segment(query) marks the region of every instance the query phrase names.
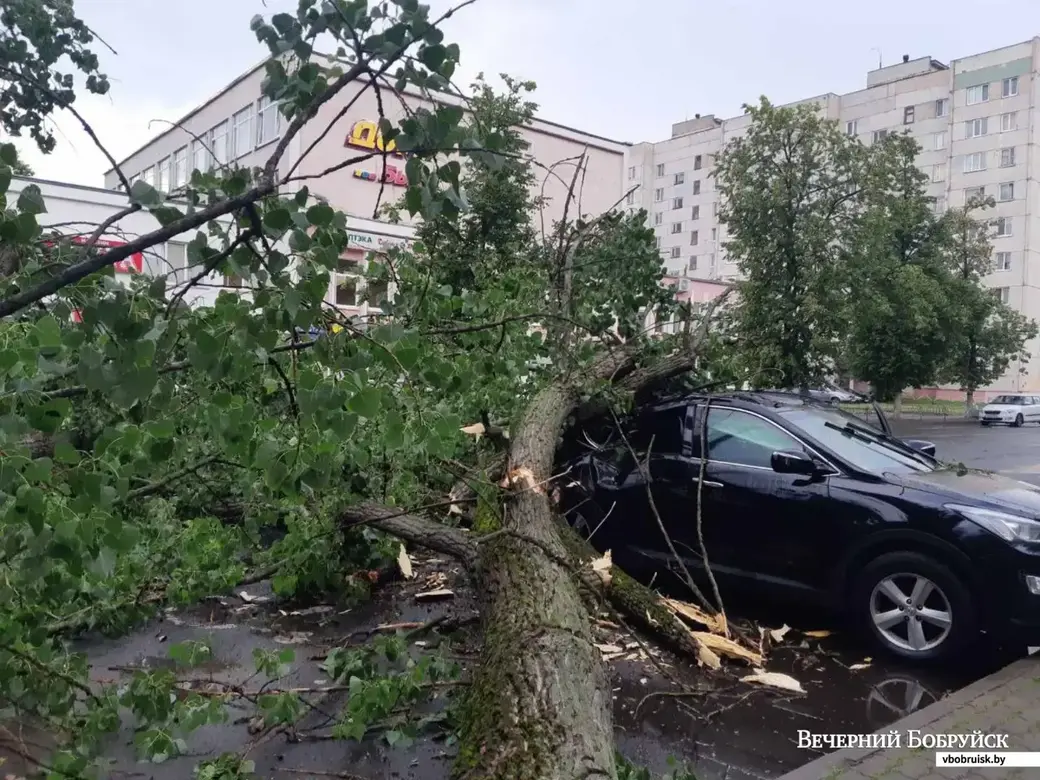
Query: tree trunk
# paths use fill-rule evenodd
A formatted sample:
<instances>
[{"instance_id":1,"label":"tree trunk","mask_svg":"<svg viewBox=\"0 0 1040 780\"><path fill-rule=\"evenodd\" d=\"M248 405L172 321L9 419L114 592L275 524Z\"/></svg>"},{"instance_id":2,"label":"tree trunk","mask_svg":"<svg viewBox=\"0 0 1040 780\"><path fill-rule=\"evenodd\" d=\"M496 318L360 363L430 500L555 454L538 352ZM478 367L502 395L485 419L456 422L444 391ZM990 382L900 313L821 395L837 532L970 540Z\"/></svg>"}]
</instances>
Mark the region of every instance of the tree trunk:
<instances>
[{"instance_id":1,"label":"tree trunk","mask_svg":"<svg viewBox=\"0 0 1040 780\"><path fill-rule=\"evenodd\" d=\"M892 417L898 420L901 416L902 406L902 392L898 392L895 396L893 400L893 408Z\"/></svg>"},{"instance_id":2,"label":"tree trunk","mask_svg":"<svg viewBox=\"0 0 1040 780\"><path fill-rule=\"evenodd\" d=\"M969 411L974 404L974 390L969 388L965 392L965 396L966 412Z\"/></svg>"}]
</instances>

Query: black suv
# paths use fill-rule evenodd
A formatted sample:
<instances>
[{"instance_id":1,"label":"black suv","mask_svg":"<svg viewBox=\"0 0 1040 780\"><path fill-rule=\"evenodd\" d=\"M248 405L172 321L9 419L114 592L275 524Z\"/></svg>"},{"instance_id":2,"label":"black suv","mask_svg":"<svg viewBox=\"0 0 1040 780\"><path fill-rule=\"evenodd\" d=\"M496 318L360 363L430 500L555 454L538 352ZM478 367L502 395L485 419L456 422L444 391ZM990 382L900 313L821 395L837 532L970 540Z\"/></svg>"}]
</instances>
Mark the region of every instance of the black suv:
<instances>
[{"instance_id":1,"label":"black suv","mask_svg":"<svg viewBox=\"0 0 1040 780\"><path fill-rule=\"evenodd\" d=\"M663 534L651 512L640 464L648 465L653 499L670 538L693 573L704 572L696 524L703 437L708 456L704 464L702 526L708 561L721 586L740 584L774 594L794 596L845 612L881 647L904 658L923 661L947 658L979 638L980 633L1040 645L1040 489L993 473L939 463L932 443L895 439L882 411L875 406L870 422L804 396L782 393L732 393L720 396L685 395L642 405L622 424L623 438L611 420L586 424L565 440L560 456L568 472L563 504L570 522L601 550L611 549L616 563L646 576L674 566Z\"/></svg>"}]
</instances>

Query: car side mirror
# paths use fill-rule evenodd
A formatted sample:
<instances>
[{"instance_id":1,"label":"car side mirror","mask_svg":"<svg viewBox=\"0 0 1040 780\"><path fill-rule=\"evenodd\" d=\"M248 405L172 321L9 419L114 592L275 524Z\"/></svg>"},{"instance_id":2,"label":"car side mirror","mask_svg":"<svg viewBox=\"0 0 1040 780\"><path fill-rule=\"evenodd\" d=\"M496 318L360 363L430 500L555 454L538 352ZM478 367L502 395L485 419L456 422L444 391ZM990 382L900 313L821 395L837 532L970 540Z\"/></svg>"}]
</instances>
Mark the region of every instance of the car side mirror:
<instances>
[{"instance_id":1,"label":"car side mirror","mask_svg":"<svg viewBox=\"0 0 1040 780\"><path fill-rule=\"evenodd\" d=\"M903 442L908 446L931 457L935 457L936 450L936 446L934 443L924 440L910 439Z\"/></svg>"},{"instance_id":2,"label":"car side mirror","mask_svg":"<svg viewBox=\"0 0 1040 780\"><path fill-rule=\"evenodd\" d=\"M819 473L819 468L813 459L805 453L795 450L774 451L771 456L771 467L775 472L785 474L793 474L811 477Z\"/></svg>"}]
</instances>

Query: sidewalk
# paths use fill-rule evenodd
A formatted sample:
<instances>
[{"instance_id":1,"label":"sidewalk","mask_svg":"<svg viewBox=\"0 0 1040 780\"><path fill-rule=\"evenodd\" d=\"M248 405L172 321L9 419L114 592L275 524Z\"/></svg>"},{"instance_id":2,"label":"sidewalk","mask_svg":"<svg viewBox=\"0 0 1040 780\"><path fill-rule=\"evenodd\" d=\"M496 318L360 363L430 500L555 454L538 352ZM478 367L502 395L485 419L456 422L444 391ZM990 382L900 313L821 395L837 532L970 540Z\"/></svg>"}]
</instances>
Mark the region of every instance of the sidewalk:
<instances>
[{"instance_id":1,"label":"sidewalk","mask_svg":"<svg viewBox=\"0 0 1040 780\"><path fill-rule=\"evenodd\" d=\"M977 731L987 734L1007 734L1008 751L1040 751L1040 658L1032 657L1012 663L1007 667L884 729L878 733L899 732L905 745L907 731L918 730L924 735L943 734L968 734ZM961 780L986 780L1040 777L1040 768L1004 769L1000 768L962 767L936 768L935 749L903 747L899 748L863 749L846 749L835 751L783 776L778 780L944 780L952 777ZM960 752L961 748L943 748L949 752ZM964 748L965 753L979 749Z\"/></svg>"}]
</instances>

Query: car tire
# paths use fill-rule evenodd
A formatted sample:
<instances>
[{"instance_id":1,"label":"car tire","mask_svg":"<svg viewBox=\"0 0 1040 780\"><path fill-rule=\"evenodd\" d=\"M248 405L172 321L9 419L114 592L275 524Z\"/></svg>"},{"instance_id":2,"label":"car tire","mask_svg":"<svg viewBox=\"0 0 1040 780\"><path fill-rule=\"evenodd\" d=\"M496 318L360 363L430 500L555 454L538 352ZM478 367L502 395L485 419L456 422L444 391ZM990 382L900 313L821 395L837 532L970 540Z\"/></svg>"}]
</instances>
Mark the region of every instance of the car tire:
<instances>
[{"instance_id":1,"label":"car tire","mask_svg":"<svg viewBox=\"0 0 1040 780\"><path fill-rule=\"evenodd\" d=\"M1022 427L1024 420L1022 414L1018 414L1015 419L1013 425L1015 427Z\"/></svg>"},{"instance_id":2,"label":"car tire","mask_svg":"<svg viewBox=\"0 0 1040 780\"><path fill-rule=\"evenodd\" d=\"M987 421L980 421L980 425L983 427L989 427L990 423Z\"/></svg>"},{"instance_id":3,"label":"car tire","mask_svg":"<svg viewBox=\"0 0 1040 780\"><path fill-rule=\"evenodd\" d=\"M912 662L933 662L951 660L978 639L978 616L971 593L960 577L948 567L926 555L914 552L896 552L882 555L864 566L856 576L851 590L851 612L859 629L882 651ZM894 583L901 593L912 595L911 587L920 580L930 583L933 588L922 604L903 605L898 622L884 630L879 625L885 616L897 608L888 592L887 583ZM920 649L913 648L910 627L914 612L923 605L934 616L946 611L950 619L948 627L944 629L931 621L917 618L925 640Z\"/></svg>"}]
</instances>

